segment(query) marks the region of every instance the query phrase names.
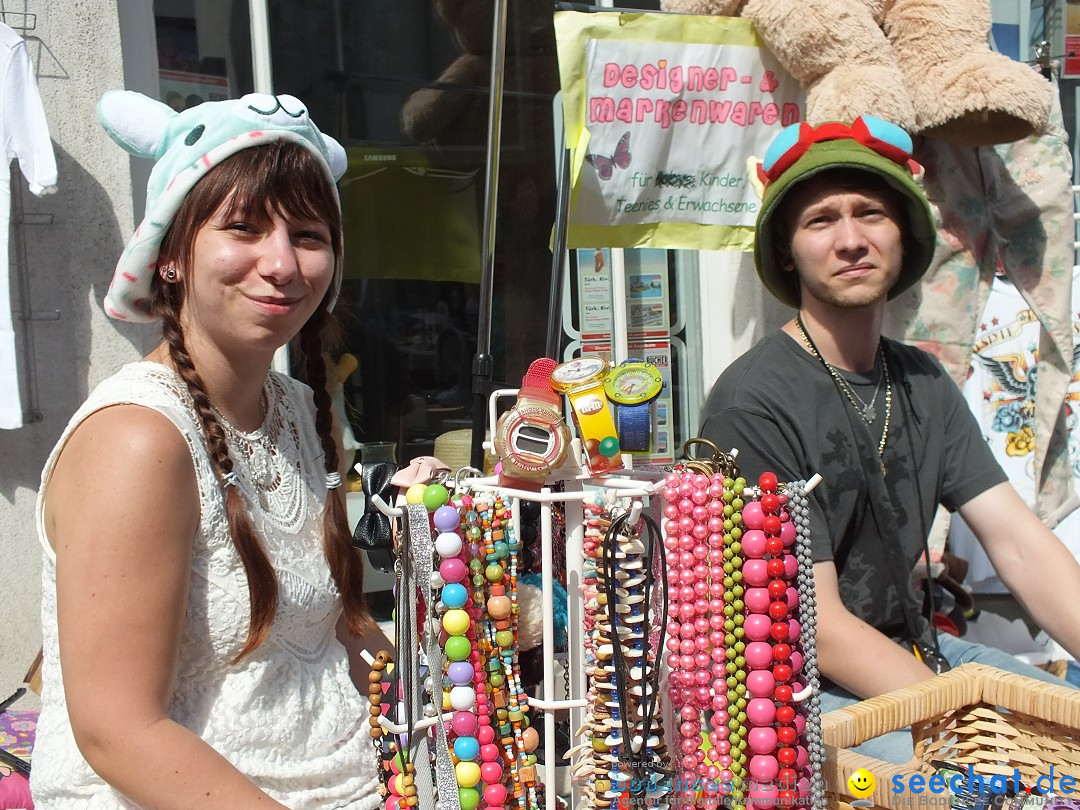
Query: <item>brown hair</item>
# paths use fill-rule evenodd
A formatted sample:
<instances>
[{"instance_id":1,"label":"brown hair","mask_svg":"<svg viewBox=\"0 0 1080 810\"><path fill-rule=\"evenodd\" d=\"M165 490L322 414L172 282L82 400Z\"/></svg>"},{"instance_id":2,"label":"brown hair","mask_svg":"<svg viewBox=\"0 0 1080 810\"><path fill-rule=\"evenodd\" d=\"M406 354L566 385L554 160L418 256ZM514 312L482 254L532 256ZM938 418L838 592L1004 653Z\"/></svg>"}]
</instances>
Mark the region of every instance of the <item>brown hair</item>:
<instances>
[{"instance_id":1,"label":"brown hair","mask_svg":"<svg viewBox=\"0 0 1080 810\"><path fill-rule=\"evenodd\" d=\"M276 615L278 591L276 576L236 486L224 486L225 477L234 470L223 427L219 421L186 346L180 315L196 235L213 214L226 202L229 216L238 215L260 225L268 224L273 211L296 218L324 221L330 229L336 267L340 267L342 248L341 216L335 193L318 161L304 147L290 142L278 141L240 150L207 173L186 196L162 242L158 264L174 263L184 271L180 284L165 284L155 275L154 312L163 319L162 333L172 361L189 390L206 437L211 463L224 487L229 534L245 569L249 587L251 618L245 643L233 664L248 655L264 641ZM341 489L328 491L323 514L324 553L341 597L350 632L361 635L372 622L363 597L363 561L352 543ZM338 449L332 431L333 420L322 347L339 336L337 321L328 310L330 292L300 331L298 341L316 407L316 425L328 474L339 472Z\"/></svg>"}]
</instances>

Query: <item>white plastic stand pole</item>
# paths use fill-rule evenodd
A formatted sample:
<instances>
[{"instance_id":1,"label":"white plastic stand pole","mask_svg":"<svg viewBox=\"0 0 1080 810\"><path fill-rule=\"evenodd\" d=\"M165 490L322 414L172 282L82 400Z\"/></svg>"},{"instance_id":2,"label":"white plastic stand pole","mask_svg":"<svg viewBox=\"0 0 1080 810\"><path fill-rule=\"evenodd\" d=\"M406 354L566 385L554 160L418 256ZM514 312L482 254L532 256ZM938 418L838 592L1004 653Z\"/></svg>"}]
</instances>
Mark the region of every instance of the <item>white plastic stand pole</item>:
<instances>
[{"instance_id":1,"label":"white plastic stand pole","mask_svg":"<svg viewBox=\"0 0 1080 810\"><path fill-rule=\"evenodd\" d=\"M584 658L583 625L584 616L582 594L583 543L584 529L584 512L581 499L566 500L564 509L565 525L566 588L567 594L567 634L569 699L584 699L586 694L586 679ZM576 744L575 733L584 723L585 709L584 706L569 710L570 747ZM571 778L570 789L570 808L576 809L579 801L577 783Z\"/></svg>"},{"instance_id":2,"label":"white plastic stand pole","mask_svg":"<svg viewBox=\"0 0 1080 810\"><path fill-rule=\"evenodd\" d=\"M554 608L553 575L554 566L552 520L552 502L544 499L541 503L541 550L544 661L543 659L543 682L544 698L549 701L555 700L554 673ZM547 786L545 802L547 810L556 810L555 770L556 764L556 722L555 711L544 711L546 782ZM515 524L519 521L520 509L515 508L513 514ZM545 497L551 494L550 487L544 487L540 494ZM515 530L515 536L520 538L520 533Z\"/></svg>"}]
</instances>

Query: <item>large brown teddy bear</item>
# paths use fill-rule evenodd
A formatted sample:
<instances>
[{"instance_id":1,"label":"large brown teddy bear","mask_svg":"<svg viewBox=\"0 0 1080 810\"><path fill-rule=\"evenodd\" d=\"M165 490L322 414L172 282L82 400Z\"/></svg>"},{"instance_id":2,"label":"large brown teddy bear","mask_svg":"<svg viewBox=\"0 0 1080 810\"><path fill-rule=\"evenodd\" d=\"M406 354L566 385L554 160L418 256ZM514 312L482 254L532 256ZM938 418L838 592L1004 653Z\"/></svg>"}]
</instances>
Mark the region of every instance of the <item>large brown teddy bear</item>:
<instances>
[{"instance_id":1,"label":"large brown teddy bear","mask_svg":"<svg viewBox=\"0 0 1080 810\"><path fill-rule=\"evenodd\" d=\"M764 42L807 92L807 119L814 124L829 120L849 121L861 113L873 113L909 130L973 147L1011 142L1045 130L1051 102L1051 86L1034 69L989 50L988 42L991 20L989 0L662 0L664 10L690 14L740 16L752 21Z\"/></svg>"}]
</instances>

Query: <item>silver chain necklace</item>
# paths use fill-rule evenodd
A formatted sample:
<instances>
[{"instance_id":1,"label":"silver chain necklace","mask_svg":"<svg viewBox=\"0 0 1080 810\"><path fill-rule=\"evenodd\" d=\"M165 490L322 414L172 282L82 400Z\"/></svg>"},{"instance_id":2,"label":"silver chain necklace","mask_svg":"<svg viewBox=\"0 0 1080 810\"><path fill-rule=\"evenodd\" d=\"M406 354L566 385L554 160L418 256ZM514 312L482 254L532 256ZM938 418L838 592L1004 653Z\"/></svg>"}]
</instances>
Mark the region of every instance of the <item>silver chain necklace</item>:
<instances>
[{"instance_id":1,"label":"silver chain necklace","mask_svg":"<svg viewBox=\"0 0 1080 810\"><path fill-rule=\"evenodd\" d=\"M844 392L848 399L855 408L860 417L870 426L876 418L875 404L882 387L882 383L887 377L887 367L883 351L879 345L877 354L881 359L883 366L884 373L879 377L872 397L868 403L861 397L847 379L833 366L820 356L807 334L799 316L796 320L796 326L807 346L814 355L819 358Z\"/></svg>"},{"instance_id":2,"label":"silver chain necklace","mask_svg":"<svg viewBox=\"0 0 1080 810\"><path fill-rule=\"evenodd\" d=\"M877 397L877 390L869 405L863 402L836 369L824 359L809 336L802 322L801 314L797 314L795 320L796 327L809 351L823 364L852 405L867 424L871 424L875 415L871 409ZM892 387L887 360L883 349L879 340L878 350L883 366L883 372L878 385L884 379L885 395L885 414L883 427L877 449L883 477L887 474L883 458L884 449L887 441L890 424L892 397ZM870 409L870 417L868 420L865 414ZM863 403L861 409L859 402Z\"/></svg>"},{"instance_id":3,"label":"silver chain necklace","mask_svg":"<svg viewBox=\"0 0 1080 810\"><path fill-rule=\"evenodd\" d=\"M879 377L872 397L869 402L865 402L847 379L838 373L841 381L847 391L858 403L862 407L857 409L861 418L870 426L876 417L876 401L881 390L884 373ZM882 354L879 346L879 355Z\"/></svg>"}]
</instances>

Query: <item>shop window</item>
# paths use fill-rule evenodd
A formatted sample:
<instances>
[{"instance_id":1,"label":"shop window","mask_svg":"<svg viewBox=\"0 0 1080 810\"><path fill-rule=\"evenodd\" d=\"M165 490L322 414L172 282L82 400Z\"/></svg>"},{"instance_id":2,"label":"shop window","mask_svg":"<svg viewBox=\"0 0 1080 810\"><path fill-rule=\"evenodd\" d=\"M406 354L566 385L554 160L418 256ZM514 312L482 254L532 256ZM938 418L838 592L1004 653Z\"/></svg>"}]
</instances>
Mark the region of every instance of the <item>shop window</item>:
<instances>
[{"instance_id":1,"label":"shop window","mask_svg":"<svg viewBox=\"0 0 1080 810\"><path fill-rule=\"evenodd\" d=\"M159 99L179 112L203 102L239 97L252 91L250 66L251 60L250 31L247 0L155 0L154 5L156 39L159 69Z\"/></svg>"},{"instance_id":2,"label":"shop window","mask_svg":"<svg viewBox=\"0 0 1080 810\"><path fill-rule=\"evenodd\" d=\"M345 378L341 399L350 426L360 444L393 444L399 462L434 450L436 437L471 426L471 365L477 344L493 0L412 0L390 3L373 0L267 0L274 90L303 98L318 126L346 146L350 168L340 184L345 220L345 277L337 312L344 328L344 342L332 359L351 353L357 369ZM491 321L495 381L516 385L529 362L544 353L552 258L548 246L556 206L552 108L558 77L551 4L508 0L506 70ZM202 100L239 96L253 90L248 0L155 0L162 100L179 108ZM658 9L659 0L634 0L619 7Z\"/></svg>"},{"instance_id":3,"label":"shop window","mask_svg":"<svg viewBox=\"0 0 1080 810\"><path fill-rule=\"evenodd\" d=\"M296 94L309 103L315 120L347 147L350 168L341 185L346 235L346 274L338 313L346 330L344 350L356 356L359 368L345 383L345 403L359 443L395 442L400 462L434 450L436 437L471 426L471 361L476 350L480 287L492 13L491 0L412 0L404 3L271 0L269 7L272 61L276 91ZM544 353L551 261L548 248L555 196L551 105L558 83L551 5L510 0L492 321L495 379L517 382L530 360Z\"/></svg>"}]
</instances>

